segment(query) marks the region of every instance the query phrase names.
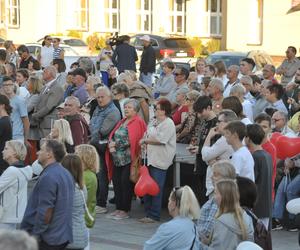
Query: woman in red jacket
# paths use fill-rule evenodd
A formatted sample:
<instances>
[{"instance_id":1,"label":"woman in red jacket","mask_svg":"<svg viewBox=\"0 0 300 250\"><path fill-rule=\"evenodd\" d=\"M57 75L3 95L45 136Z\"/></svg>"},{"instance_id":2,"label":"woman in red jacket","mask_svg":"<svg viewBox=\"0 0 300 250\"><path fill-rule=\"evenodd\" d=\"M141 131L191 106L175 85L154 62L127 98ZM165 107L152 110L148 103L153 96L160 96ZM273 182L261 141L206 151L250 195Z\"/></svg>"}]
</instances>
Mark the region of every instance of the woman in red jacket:
<instances>
[{"instance_id":1,"label":"woman in red jacket","mask_svg":"<svg viewBox=\"0 0 300 250\"><path fill-rule=\"evenodd\" d=\"M130 169L134 167L134 163L140 153L141 148L140 147L139 142L142 138L146 130L146 125L143 119L138 116L137 114L139 110L139 103L134 99L130 99L124 103L124 108L125 118L118 123L109 136L109 146L106 152L106 163L107 163L109 179L112 177L115 195L116 211L110 214L112 218L117 220L124 219L129 217L128 213L131 207L131 203L134 185L130 180Z\"/></svg>"}]
</instances>

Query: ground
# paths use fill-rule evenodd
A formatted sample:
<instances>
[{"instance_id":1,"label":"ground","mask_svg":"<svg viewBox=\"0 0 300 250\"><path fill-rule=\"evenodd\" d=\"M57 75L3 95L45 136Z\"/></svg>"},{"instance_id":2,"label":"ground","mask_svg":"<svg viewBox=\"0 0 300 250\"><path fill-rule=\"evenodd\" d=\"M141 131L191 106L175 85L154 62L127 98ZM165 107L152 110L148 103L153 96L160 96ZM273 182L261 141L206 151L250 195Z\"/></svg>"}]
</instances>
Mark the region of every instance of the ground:
<instances>
[{"instance_id":1,"label":"ground","mask_svg":"<svg viewBox=\"0 0 300 250\"><path fill-rule=\"evenodd\" d=\"M139 201L133 201L132 205L131 218L119 221L107 218L107 214L97 215L96 223L94 227L91 231L91 250L132 250L143 249L143 243L153 235L160 223L148 224L143 224L137 221L144 216L143 207ZM276 231L272 232L273 250L299 250L298 241L298 232ZM168 221L170 218L165 208L162 213L162 222ZM109 204L109 212L114 211L114 205Z\"/></svg>"}]
</instances>

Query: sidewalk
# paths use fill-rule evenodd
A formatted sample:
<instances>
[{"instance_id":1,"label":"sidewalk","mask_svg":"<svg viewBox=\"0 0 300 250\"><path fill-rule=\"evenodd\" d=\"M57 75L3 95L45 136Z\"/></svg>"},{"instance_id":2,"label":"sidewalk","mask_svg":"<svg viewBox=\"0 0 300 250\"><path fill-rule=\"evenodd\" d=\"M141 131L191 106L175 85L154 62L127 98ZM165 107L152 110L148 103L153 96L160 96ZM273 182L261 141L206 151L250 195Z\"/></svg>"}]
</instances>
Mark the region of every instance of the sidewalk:
<instances>
[{"instance_id":1,"label":"sidewalk","mask_svg":"<svg viewBox=\"0 0 300 250\"><path fill-rule=\"evenodd\" d=\"M109 214L101 214L97 215L97 219L94 228L90 231L91 235L90 244L91 242L91 250L134 250L143 249L144 242L151 237L161 223L145 224L138 222L138 219L144 217L143 208L139 201L133 201L132 204L131 218L117 221L106 217ZM298 241L298 233L283 231L272 232L273 250L299 250ZM166 209L164 209L162 213L162 222L168 221L170 218ZM109 212L114 211L114 205L108 204Z\"/></svg>"}]
</instances>

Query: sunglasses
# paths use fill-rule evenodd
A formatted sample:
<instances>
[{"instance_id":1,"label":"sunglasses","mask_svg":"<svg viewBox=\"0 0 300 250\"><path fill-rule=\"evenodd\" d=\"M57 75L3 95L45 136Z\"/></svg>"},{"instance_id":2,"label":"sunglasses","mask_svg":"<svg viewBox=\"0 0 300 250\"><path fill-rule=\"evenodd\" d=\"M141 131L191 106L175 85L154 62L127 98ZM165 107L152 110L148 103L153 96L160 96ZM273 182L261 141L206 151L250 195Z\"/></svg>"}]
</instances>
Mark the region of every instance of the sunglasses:
<instances>
[{"instance_id":1,"label":"sunglasses","mask_svg":"<svg viewBox=\"0 0 300 250\"><path fill-rule=\"evenodd\" d=\"M283 118L279 118L281 119L272 119L272 121L277 122L281 120L283 120Z\"/></svg>"}]
</instances>

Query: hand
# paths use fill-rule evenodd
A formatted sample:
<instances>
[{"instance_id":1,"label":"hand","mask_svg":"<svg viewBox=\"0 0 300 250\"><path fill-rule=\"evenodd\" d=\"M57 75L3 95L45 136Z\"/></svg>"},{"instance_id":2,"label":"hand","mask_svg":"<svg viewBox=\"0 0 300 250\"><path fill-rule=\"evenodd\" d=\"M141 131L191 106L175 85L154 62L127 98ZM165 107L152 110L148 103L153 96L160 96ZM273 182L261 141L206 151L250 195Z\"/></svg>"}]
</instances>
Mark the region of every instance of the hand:
<instances>
[{"instance_id":1,"label":"hand","mask_svg":"<svg viewBox=\"0 0 300 250\"><path fill-rule=\"evenodd\" d=\"M191 145L187 147L187 150L192 154L197 154L199 149L199 146L198 146Z\"/></svg>"},{"instance_id":2,"label":"hand","mask_svg":"<svg viewBox=\"0 0 300 250\"><path fill-rule=\"evenodd\" d=\"M213 127L215 128L211 128L207 136L207 137L211 138L218 134L219 134L217 127Z\"/></svg>"},{"instance_id":3,"label":"hand","mask_svg":"<svg viewBox=\"0 0 300 250\"><path fill-rule=\"evenodd\" d=\"M296 103L295 99L294 99L290 97L289 97L287 101L288 104L295 104Z\"/></svg>"}]
</instances>

